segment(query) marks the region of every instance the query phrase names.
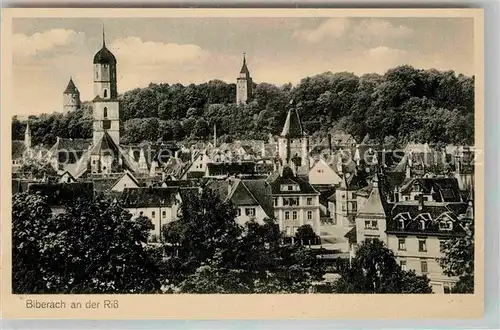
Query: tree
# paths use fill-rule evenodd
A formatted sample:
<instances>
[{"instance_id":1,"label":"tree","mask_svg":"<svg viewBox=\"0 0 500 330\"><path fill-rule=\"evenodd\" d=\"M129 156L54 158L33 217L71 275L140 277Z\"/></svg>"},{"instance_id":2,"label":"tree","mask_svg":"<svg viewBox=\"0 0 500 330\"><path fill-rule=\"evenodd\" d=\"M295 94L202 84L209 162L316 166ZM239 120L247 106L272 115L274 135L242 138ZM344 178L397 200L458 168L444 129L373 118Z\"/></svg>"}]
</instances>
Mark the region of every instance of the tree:
<instances>
[{"instance_id":1,"label":"tree","mask_svg":"<svg viewBox=\"0 0 500 330\"><path fill-rule=\"evenodd\" d=\"M51 165L51 164L47 162L30 159L22 165L19 171L28 175L35 179L41 179L45 178L46 179L51 180L55 179L58 175L57 173Z\"/></svg>"},{"instance_id":2,"label":"tree","mask_svg":"<svg viewBox=\"0 0 500 330\"><path fill-rule=\"evenodd\" d=\"M451 291L457 293L474 293L474 225L472 223L467 227L465 236L461 237L455 237L445 243L443 252L443 256L439 261L445 275L450 276L455 276L460 278Z\"/></svg>"},{"instance_id":3,"label":"tree","mask_svg":"<svg viewBox=\"0 0 500 330\"><path fill-rule=\"evenodd\" d=\"M315 241L318 237L311 226L308 224L307 224L300 226L297 230L295 237L296 241L301 244L308 245L314 244Z\"/></svg>"},{"instance_id":4,"label":"tree","mask_svg":"<svg viewBox=\"0 0 500 330\"><path fill-rule=\"evenodd\" d=\"M13 207L13 226L14 250L13 256L17 266L13 268L13 287L20 293L67 293L82 294L105 293L155 293L160 289L159 275L160 255L152 251L146 244L152 225L150 220L143 217L133 220L131 214L117 204L98 197L91 199L80 198L66 205L64 213L53 216L43 197L36 195L20 194L14 196ZM23 280L24 274L37 275Z\"/></svg>"},{"instance_id":5,"label":"tree","mask_svg":"<svg viewBox=\"0 0 500 330\"><path fill-rule=\"evenodd\" d=\"M393 252L389 249L380 240L376 239L363 242L358 249L350 267L342 269L340 273L341 277L336 282L334 286L336 292L343 293L430 293L432 290L429 284L429 279L425 276L418 276L413 272L403 271L397 262Z\"/></svg>"}]
</instances>

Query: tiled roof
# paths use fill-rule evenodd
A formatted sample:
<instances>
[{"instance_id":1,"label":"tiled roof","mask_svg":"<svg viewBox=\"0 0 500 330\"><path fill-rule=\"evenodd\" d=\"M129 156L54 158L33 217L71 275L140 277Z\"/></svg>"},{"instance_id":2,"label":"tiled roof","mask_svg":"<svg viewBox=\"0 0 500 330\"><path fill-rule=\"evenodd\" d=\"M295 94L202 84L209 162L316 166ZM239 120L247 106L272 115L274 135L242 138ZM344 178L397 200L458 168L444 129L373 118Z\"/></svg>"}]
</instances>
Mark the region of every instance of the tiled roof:
<instances>
[{"instance_id":1,"label":"tiled roof","mask_svg":"<svg viewBox=\"0 0 500 330\"><path fill-rule=\"evenodd\" d=\"M267 182L271 185L273 195L278 195L283 194L287 195L294 194L319 194L319 192L315 190L311 184L298 176L295 175L290 167L286 166L282 170L282 174L278 171L274 172L267 178ZM298 191L291 191L281 192L281 184L298 184L301 189Z\"/></svg>"},{"instance_id":2,"label":"tiled roof","mask_svg":"<svg viewBox=\"0 0 500 330\"><path fill-rule=\"evenodd\" d=\"M356 243L357 241L357 234L356 227L353 227L343 236L348 239L349 243Z\"/></svg>"},{"instance_id":3,"label":"tiled roof","mask_svg":"<svg viewBox=\"0 0 500 330\"><path fill-rule=\"evenodd\" d=\"M381 217L385 218L386 214L385 213L384 203L380 195L378 187L374 187L376 188L372 189L367 201L360 209L358 212L357 217Z\"/></svg>"},{"instance_id":4,"label":"tiled roof","mask_svg":"<svg viewBox=\"0 0 500 330\"><path fill-rule=\"evenodd\" d=\"M119 149L118 147L109 134L105 131L102 137L91 149L90 154L93 155L102 155L100 156L111 154L113 154L116 158L119 154Z\"/></svg>"},{"instance_id":5,"label":"tiled roof","mask_svg":"<svg viewBox=\"0 0 500 330\"><path fill-rule=\"evenodd\" d=\"M462 201L457 179L455 178L415 178L410 180L405 184L401 187L401 193L406 194L410 193L415 184L420 186L424 194L431 194L431 192L435 192L434 193L433 197L435 201L440 202L460 202Z\"/></svg>"},{"instance_id":6,"label":"tiled roof","mask_svg":"<svg viewBox=\"0 0 500 330\"><path fill-rule=\"evenodd\" d=\"M94 196L93 188L93 184L86 182L77 182L75 183L58 183L54 184L42 183L33 183L29 184L28 191L31 193L40 193L47 197L47 201L49 205L54 206L61 206L68 202L76 199L80 197L85 197L90 198Z\"/></svg>"},{"instance_id":7,"label":"tiled roof","mask_svg":"<svg viewBox=\"0 0 500 330\"><path fill-rule=\"evenodd\" d=\"M71 77L66 88L63 93L64 94L79 94L79 92L74 83Z\"/></svg>"},{"instance_id":8,"label":"tiled roof","mask_svg":"<svg viewBox=\"0 0 500 330\"><path fill-rule=\"evenodd\" d=\"M155 187L143 187L139 188L125 188L121 196L121 200L125 208L126 207L159 207L161 206L166 207L170 207L174 204L176 195L180 190L177 188L173 188L165 187L167 188Z\"/></svg>"},{"instance_id":9,"label":"tiled roof","mask_svg":"<svg viewBox=\"0 0 500 330\"><path fill-rule=\"evenodd\" d=\"M465 222L459 219L459 215L466 213L468 205L465 203L438 203L426 202L421 206L417 203L397 203L392 207L387 224L387 232L398 234L411 233L416 235L420 234L425 235L438 235L447 236L460 234L464 233L464 227ZM440 230L439 226L440 220L453 221L453 229L450 231ZM425 229L421 228L421 221L425 221ZM404 221L404 228L401 228L400 219Z\"/></svg>"},{"instance_id":10,"label":"tiled roof","mask_svg":"<svg viewBox=\"0 0 500 330\"><path fill-rule=\"evenodd\" d=\"M272 195L271 186L264 180L249 180L231 179L229 180L212 180L208 185L209 188L214 191L223 199L230 199L232 203L238 206L253 205L260 205L268 217L273 217L274 215L272 200Z\"/></svg>"},{"instance_id":11,"label":"tiled roof","mask_svg":"<svg viewBox=\"0 0 500 330\"><path fill-rule=\"evenodd\" d=\"M274 217L274 212L272 194L271 186L264 180L243 180L242 182L245 187L249 190L252 195L257 201L264 211L268 217Z\"/></svg>"},{"instance_id":12,"label":"tiled roof","mask_svg":"<svg viewBox=\"0 0 500 330\"><path fill-rule=\"evenodd\" d=\"M208 163L207 166L209 176L230 175L250 175L255 174L255 162L241 162L233 163Z\"/></svg>"},{"instance_id":13,"label":"tiled roof","mask_svg":"<svg viewBox=\"0 0 500 330\"><path fill-rule=\"evenodd\" d=\"M296 109L289 109L286 119L281 135L281 136L286 137L293 138L302 137L304 134L302 123Z\"/></svg>"}]
</instances>

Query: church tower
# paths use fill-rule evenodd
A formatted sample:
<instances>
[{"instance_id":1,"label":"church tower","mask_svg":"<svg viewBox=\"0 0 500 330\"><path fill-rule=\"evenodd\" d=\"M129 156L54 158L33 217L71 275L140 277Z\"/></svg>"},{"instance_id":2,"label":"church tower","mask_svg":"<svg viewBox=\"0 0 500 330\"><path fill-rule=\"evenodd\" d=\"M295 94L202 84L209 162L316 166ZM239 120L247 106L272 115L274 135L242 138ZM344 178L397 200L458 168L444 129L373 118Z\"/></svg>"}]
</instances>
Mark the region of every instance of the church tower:
<instances>
[{"instance_id":1,"label":"church tower","mask_svg":"<svg viewBox=\"0 0 500 330\"><path fill-rule=\"evenodd\" d=\"M293 105L293 100L292 100L281 135L278 138L278 154L282 165L288 165L295 169L297 174L308 175L309 171L309 136L304 132L300 118L297 111Z\"/></svg>"},{"instance_id":2,"label":"church tower","mask_svg":"<svg viewBox=\"0 0 500 330\"><path fill-rule=\"evenodd\" d=\"M81 102L80 101L80 93L73 81L71 77L66 88L63 93L63 109L64 113L66 113L77 110L80 106Z\"/></svg>"},{"instance_id":3,"label":"church tower","mask_svg":"<svg viewBox=\"0 0 500 330\"><path fill-rule=\"evenodd\" d=\"M246 61L245 53L243 53L243 64L240 73L239 78L238 76L236 85L237 89L237 101L236 99L237 105L241 103L245 104L252 94L252 90L253 82L251 76L250 78L250 73L247 66Z\"/></svg>"},{"instance_id":4,"label":"church tower","mask_svg":"<svg viewBox=\"0 0 500 330\"><path fill-rule=\"evenodd\" d=\"M119 125L119 104L117 98L117 92L116 57L106 48L104 31L103 29L102 47L95 55L93 61L93 84L95 97L93 101L93 142L95 146L102 138L106 131L117 146L119 143L120 138Z\"/></svg>"}]
</instances>

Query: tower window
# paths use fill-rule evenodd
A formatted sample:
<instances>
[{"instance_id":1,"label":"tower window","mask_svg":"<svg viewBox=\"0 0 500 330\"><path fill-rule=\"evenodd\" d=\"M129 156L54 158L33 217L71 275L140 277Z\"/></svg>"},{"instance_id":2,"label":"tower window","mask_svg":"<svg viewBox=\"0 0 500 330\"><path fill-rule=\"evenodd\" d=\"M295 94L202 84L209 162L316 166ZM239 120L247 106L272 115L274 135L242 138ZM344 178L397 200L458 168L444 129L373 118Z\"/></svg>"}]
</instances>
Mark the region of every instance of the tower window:
<instances>
[{"instance_id":1,"label":"tower window","mask_svg":"<svg viewBox=\"0 0 500 330\"><path fill-rule=\"evenodd\" d=\"M106 118L107 118L108 115L107 110L108 110L107 107L104 107L103 113L103 117ZM106 89L105 91L105 97L106 95Z\"/></svg>"},{"instance_id":2,"label":"tower window","mask_svg":"<svg viewBox=\"0 0 500 330\"><path fill-rule=\"evenodd\" d=\"M107 89L104 89L104 95L103 93L105 99L107 96Z\"/></svg>"}]
</instances>

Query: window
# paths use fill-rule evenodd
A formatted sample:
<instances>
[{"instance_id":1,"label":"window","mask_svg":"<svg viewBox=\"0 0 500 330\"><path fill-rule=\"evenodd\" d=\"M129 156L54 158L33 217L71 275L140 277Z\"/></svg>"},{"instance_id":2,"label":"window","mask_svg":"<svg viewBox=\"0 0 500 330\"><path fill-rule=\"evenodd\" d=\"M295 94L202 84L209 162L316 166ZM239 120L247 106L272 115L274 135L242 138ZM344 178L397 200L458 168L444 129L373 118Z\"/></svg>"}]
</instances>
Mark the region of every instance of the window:
<instances>
[{"instance_id":1,"label":"window","mask_svg":"<svg viewBox=\"0 0 500 330\"><path fill-rule=\"evenodd\" d=\"M376 220L366 220L365 223L365 229L378 229L378 221Z\"/></svg>"},{"instance_id":2,"label":"window","mask_svg":"<svg viewBox=\"0 0 500 330\"><path fill-rule=\"evenodd\" d=\"M346 211L346 207L345 203L341 203L341 207L342 211Z\"/></svg>"},{"instance_id":3,"label":"window","mask_svg":"<svg viewBox=\"0 0 500 330\"><path fill-rule=\"evenodd\" d=\"M246 208L245 210L245 214L248 216L255 216L255 208Z\"/></svg>"},{"instance_id":4,"label":"window","mask_svg":"<svg viewBox=\"0 0 500 330\"><path fill-rule=\"evenodd\" d=\"M312 205L312 198L307 198L307 205Z\"/></svg>"},{"instance_id":5,"label":"window","mask_svg":"<svg viewBox=\"0 0 500 330\"><path fill-rule=\"evenodd\" d=\"M419 239L419 252L427 252L426 241L426 239Z\"/></svg>"},{"instance_id":6,"label":"window","mask_svg":"<svg viewBox=\"0 0 500 330\"><path fill-rule=\"evenodd\" d=\"M452 230L452 225L454 224L450 221L443 221L439 223L439 229L441 230L445 230L447 231Z\"/></svg>"},{"instance_id":7,"label":"window","mask_svg":"<svg viewBox=\"0 0 500 330\"><path fill-rule=\"evenodd\" d=\"M108 110L107 107L104 107L103 112L103 118L107 118L108 114Z\"/></svg>"},{"instance_id":8,"label":"window","mask_svg":"<svg viewBox=\"0 0 500 330\"><path fill-rule=\"evenodd\" d=\"M398 241L398 250L402 251L406 251L406 239L404 238L399 238Z\"/></svg>"},{"instance_id":9,"label":"window","mask_svg":"<svg viewBox=\"0 0 500 330\"><path fill-rule=\"evenodd\" d=\"M356 194L354 191L352 194L352 199L356 199Z\"/></svg>"},{"instance_id":10,"label":"window","mask_svg":"<svg viewBox=\"0 0 500 330\"><path fill-rule=\"evenodd\" d=\"M103 92L104 98L107 98L107 89L104 89L104 94Z\"/></svg>"},{"instance_id":11,"label":"window","mask_svg":"<svg viewBox=\"0 0 500 330\"><path fill-rule=\"evenodd\" d=\"M407 261L405 260L400 260L400 266L403 271L406 271L407 269Z\"/></svg>"},{"instance_id":12,"label":"window","mask_svg":"<svg viewBox=\"0 0 500 330\"><path fill-rule=\"evenodd\" d=\"M321 169L318 169L317 171L318 173L322 173L325 172Z\"/></svg>"},{"instance_id":13,"label":"window","mask_svg":"<svg viewBox=\"0 0 500 330\"><path fill-rule=\"evenodd\" d=\"M111 121L109 120L103 120L103 129L110 129L111 127Z\"/></svg>"},{"instance_id":14,"label":"window","mask_svg":"<svg viewBox=\"0 0 500 330\"><path fill-rule=\"evenodd\" d=\"M446 282L443 286L444 292L445 294L449 294L451 293L452 285L451 285L447 283Z\"/></svg>"},{"instance_id":15,"label":"window","mask_svg":"<svg viewBox=\"0 0 500 330\"><path fill-rule=\"evenodd\" d=\"M421 260L421 273L426 274L428 273L428 265L426 260Z\"/></svg>"},{"instance_id":16,"label":"window","mask_svg":"<svg viewBox=\"0 0 500 330\"><path fill-rule=\"evenodd\" d=\"M357 211L357 202L351 202L352 210L353 211Z\"/></svg>"},{"instance_id":17,"label":"window","mask_svg":"<svg viewBox=\"0 0 500 330\"><path fill-rule=\"evenodd\" d=\"M273 200L274 202L274 206L278 206L278 198L274 198Z\"/></svg>"},{"instance_id":18,"label":"window","mask_svg":"<svg viewBox=\"0 0 500 330\"><path fill-rule=\"evenodd\" d=\"M420 228L421 230L425 230L426 227L425 222L426 221L422 220L420 222Z\"/></svg>"},{"instance_id":19,"label":"window","mask_svg":"<svg viewBox=\"0 0 500 330\"><path fill-rule=\"evenodd\" d=\"M289 185L287 189L290 191L294 190L293 189L293 186L291 185Z\"/></svg>"},{"instance_id":20,"label":"window","mask_svg":"<svg viewBox=\"0 0 500 330\"><path fill-rule=\"evenodd\" d=\"M241 209L238 208L237 211L237 216L241 216Z\"/></svg>"},{"instance_id":21,"label":"window","mask_svg":"<svg viewBox=\"0 0 500 330\"><path fill-rule=\"evenodd\" d=\"M409 197L407 196L405 196L405 201L409 201Z\"/></svg>"},{"instance_id":22,"label":"window","mask_svg":"<svg viewBox=\"0 0 500 330\"><path fill-rule=\"evenodd\" d=\"M155 211L152 211L151 215L153 219L154 217L155 219Z\"/></svg>"},{"instance_id":23,"label":"window","mask_svg":"<svg viewBox=\"0 0 500 330\"><path fill-rule=\"evenodd\" d=\"M313 212L312 211L308 211L307 214L307 218L308 220L312 220L313 218Z\"/></svg>"},{"instance_id":24,"label":"window","mask_svg":"<svg viewBox=\"0 0 500 330\"><path fill-rule=\"evenodd\" d=\"M285 220L289 220L290 218L290 213L291 212L287 211L285 213Z\"/></svg>"},{"instance_id":25,"label":"window","mask_svg":"<svg viewBox=\"0 0 500 330\"><path fill-rule=\"evenodd\" d=\"M402 218L400 221L399 219L399 227L400 229L404 229L405 228L404 221Z\"/></svg>"},{"instance_id":26,"label":"window","mask_svg":"<svg viewBox=\"0 0 500 330\"><path fill-rule=\"evenodd\" d=\"M166 211L162 211L162 217L165 218L166 218Z\"/></svg>"},{"instance_id":27,"label":"window","mask_svg":"<svg viewBox=\"0 0 500 330\"><path fill-rule=\"evenodd\" d=\"M96 79L100 78L99 77L99 73L98 70L96 70L95 75Z\"/></svg>"},{"instance_id":28,"label":"window","mask_svg":"<svg viewBox=\"0 0 500 330\"><path fill-rule=\"evenodd\" d=\"M292 216L293 220L297 220L298 216L298 215L297 211L293 211L292 214Z\"/></svg>"}]
</instances>

